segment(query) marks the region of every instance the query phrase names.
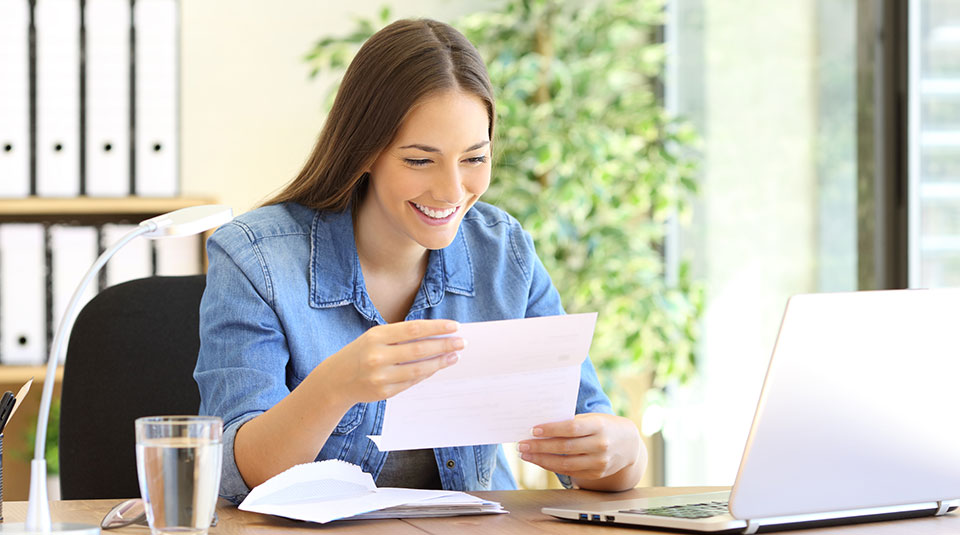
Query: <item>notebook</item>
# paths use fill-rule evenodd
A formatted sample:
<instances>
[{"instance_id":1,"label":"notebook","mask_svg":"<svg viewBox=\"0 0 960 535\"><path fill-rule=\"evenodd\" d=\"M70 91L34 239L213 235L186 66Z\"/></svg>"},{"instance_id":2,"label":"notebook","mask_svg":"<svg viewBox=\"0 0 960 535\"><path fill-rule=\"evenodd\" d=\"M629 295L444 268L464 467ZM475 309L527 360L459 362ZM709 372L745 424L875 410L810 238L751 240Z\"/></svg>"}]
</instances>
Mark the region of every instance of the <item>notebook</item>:
<instances>
[{"instance_id":1,"label":"notebook","mask_svg":"<svg viewBox=\"0 0 960 535\"><path fill-rule=\"evenodd\" d=\"M797 295L788 301L734 484L729 492L580 504L573 507L545 507L543 513L557 517L596 524L614 524L720 533L755 533L764 531L944 514L960 506L960 429L953 414L960 403L960 330L958 326L960 290L903 290Z\"/></svg>"}]
</instances>

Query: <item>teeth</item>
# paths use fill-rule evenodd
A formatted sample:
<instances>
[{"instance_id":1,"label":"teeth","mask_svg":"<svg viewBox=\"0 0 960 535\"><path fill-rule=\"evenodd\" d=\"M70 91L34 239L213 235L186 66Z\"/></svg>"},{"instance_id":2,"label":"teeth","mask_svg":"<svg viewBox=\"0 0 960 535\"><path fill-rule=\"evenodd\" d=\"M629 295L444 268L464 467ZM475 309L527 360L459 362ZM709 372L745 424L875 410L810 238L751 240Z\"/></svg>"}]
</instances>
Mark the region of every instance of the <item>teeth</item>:
<instances>
[{"instance_id":1,"label":"teeth","mask_svg":"<svg viewBox=\"0 0 960 535\"><path fill-rule=\"evenodd\" d=\"M442 219L447 217L453 213L456 209L456 207L441 211L437 211L423 205L417 203L413 203L417 208L418 210L432 218L438 219Z\"/></svg>"}]
</instances>

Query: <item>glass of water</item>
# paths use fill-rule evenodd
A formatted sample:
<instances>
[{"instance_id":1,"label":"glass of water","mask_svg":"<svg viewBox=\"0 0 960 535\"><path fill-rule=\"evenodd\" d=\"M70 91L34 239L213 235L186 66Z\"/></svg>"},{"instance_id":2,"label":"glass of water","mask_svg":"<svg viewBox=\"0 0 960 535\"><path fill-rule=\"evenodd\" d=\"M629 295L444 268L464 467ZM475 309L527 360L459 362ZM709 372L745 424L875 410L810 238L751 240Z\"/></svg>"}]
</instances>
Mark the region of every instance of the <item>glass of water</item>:
<instances>
[{"instance_id":1,"label":"glass of water","mask_svg":"<svg viewBox=\"0 0 960 535\"><path fill-rule=\"evenodd\" d=\"M222 458L222 421L219 417L199 416L158 416L140 418L135 421L137 463L140 491L145 504L147 519L153 535L173 534L192 535L205 535L210 527L217 500Z\"/></svg>"}]
</instances>

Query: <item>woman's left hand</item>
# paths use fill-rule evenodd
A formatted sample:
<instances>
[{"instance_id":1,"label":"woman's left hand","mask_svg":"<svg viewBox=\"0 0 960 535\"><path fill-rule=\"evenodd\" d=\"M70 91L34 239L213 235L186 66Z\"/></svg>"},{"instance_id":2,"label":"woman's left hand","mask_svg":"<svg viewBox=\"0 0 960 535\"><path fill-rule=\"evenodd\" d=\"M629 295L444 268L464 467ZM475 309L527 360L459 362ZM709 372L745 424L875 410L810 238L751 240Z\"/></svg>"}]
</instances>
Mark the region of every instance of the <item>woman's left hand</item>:
<instances>
[{"instance_id":1,"label":"woman's left hand","mask_svg":"<svg viewBox=\"0 0 960 535\"><path fill-rule=\"evenodd\" d=\"M576 414L572 420L538 425L531 431L536 438L519 442L518 447L522 459L554 472L571 476L579 487L600 490L622 490L633 488L637 483L645 468L647 456L636 425L627 418L601 413Z\"/></svg>"}]
</instances>

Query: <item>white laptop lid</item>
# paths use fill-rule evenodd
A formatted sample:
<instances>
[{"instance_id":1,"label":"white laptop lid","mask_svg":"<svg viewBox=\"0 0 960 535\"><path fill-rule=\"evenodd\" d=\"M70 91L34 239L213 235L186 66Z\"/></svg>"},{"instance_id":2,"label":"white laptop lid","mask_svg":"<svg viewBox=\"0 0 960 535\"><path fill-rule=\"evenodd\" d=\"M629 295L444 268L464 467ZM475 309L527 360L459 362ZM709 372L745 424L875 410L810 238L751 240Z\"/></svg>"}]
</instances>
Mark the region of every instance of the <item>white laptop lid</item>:
<instances>
[{"instance_id":1,"label":"white laptop lid","mask_svg":"<svg viewBox=\"0 0 960 535\"><path fill-rule=\"evenodd\" d=\"M960 290L896 290L888 291L799 295L789 300L731 497L730 510L735 518L751 519L960 498L960 426L955 413L960 403Z\"/></svg>"}]
</instances>

